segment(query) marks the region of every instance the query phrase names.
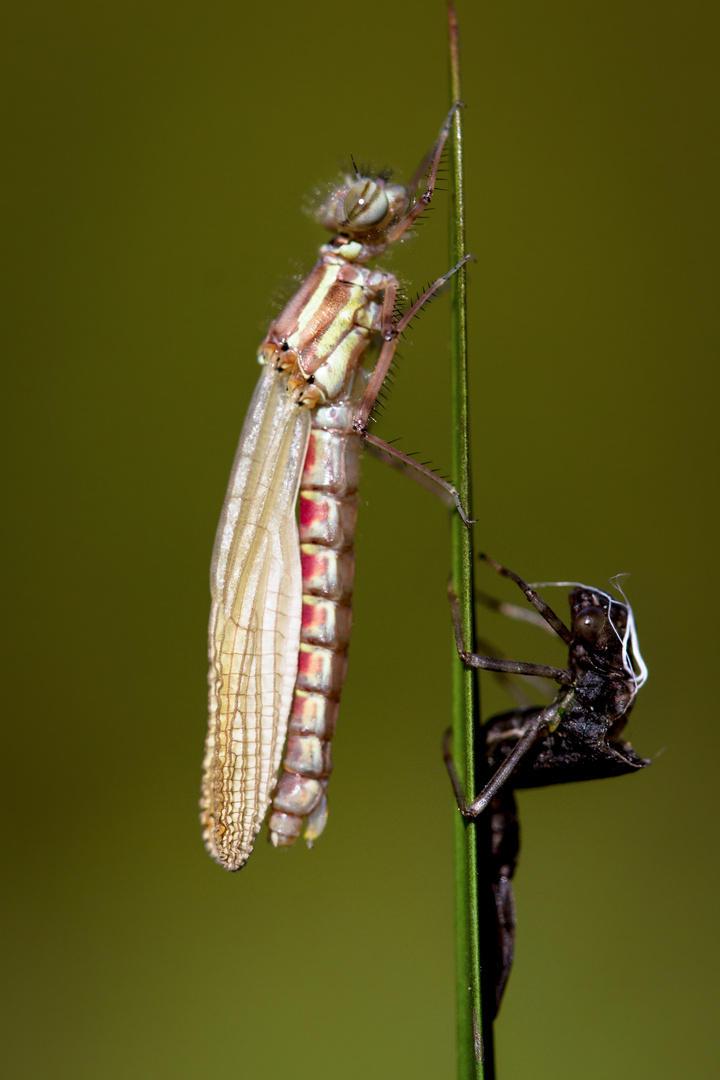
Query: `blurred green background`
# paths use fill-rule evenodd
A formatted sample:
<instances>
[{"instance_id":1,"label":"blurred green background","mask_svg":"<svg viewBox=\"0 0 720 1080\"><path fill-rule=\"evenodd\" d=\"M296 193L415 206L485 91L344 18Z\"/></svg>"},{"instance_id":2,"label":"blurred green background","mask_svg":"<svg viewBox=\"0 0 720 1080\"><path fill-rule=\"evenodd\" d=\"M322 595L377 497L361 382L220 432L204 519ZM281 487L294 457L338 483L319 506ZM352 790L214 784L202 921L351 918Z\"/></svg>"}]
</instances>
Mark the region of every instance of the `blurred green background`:
<instances>
[{"instance_id":1,"label":"blurred green background","mask_svg":"<svg viewBox=\"0 0 720 1080\"><path fill-rule=\"evenodd\" d=\"M448 104L444 4L214 3L12 3L7 7L2 47L5 153L7 458L12 466L6 527L6 808L4 1072L14 1078L254 1078L453 1077L454 1029L451 856L453 804L439 749L449 710L448 515L426 492L372 460L364 468L356 582L356 631L336 748L329 829L313 851L273 852L262 842L241 875L227 876L203 852L196 810L205 719L207 580L213 535L242 419L258 371L253 355L270 318L324 237L300 207L352 155L409 174L433 140ZM710 1076L717 1021L717 846L711 824L718 782L716 551L717 101L714 4L525 2L459 6L464 66L468 222L472 415L478 545L531 580L575 579L603 586L614 572L632 571L627 584L650 674L628 731L638 752L658 758L645 775L520 796L525 845L517 880L518 956L496 1032L500 1080ZM448 297L414 325L378 432L448 469ZM448 266L445 195L424 227L389 263L416 287ZM563 648L532 631L483 616L482 632L515 657L563 663ZM487 683L486 711L508 707L500 690ZM511 597L488 570L478 582Z\"/></svg>"}]
</instances>

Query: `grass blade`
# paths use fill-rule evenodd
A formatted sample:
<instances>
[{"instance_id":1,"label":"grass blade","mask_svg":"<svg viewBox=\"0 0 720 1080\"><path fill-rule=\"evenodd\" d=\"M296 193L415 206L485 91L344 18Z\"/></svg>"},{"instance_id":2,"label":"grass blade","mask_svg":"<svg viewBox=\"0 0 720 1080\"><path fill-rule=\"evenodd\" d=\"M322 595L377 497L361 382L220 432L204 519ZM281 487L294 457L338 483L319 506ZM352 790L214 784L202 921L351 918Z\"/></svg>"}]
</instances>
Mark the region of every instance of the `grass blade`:
<instances>
[{"instance_id":1,"label":"grass blade","mask_svg":"<svg viewBox=\"0 0 720 1080\"><path fill-rule=\"evenodd\" d=\"M491 1080L494 1074L491 1020L483 1025L480 971L477 878L476 827L474 823L467 824L455 813L456 947L458 1080ZM451 329L452 367L451 382L453 431L452 470L464 506L472 514L471 502L467 351L466 274L464 266L453 278ZM453 642L453 743L456 766L465 791L474 791L474 721L479 706L475 674L459 663ZM459 600L465 641L473 642L473 559L472 534L454 514L452 529L452 578ZM462 108L455 113L450 165L451 205L451 263L457 264L465 254L462 123ZM461 101L459 39L457 19L453 3L448 3L452 101Z\"/></svg>"}]
</instances>

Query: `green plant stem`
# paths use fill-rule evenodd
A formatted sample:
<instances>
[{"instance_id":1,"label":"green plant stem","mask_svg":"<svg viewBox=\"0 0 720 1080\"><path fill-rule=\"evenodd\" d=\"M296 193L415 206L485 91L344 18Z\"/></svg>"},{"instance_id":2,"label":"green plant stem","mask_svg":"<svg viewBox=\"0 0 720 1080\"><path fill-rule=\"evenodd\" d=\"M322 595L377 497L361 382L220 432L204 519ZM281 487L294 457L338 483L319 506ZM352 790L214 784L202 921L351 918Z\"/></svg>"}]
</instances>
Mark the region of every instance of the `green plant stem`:
<instances>
[{"instance_id":1,"label":"green plant stem","mask_svg":"<svg viewBox=\"0 0 720 1080\"><path fill-rule=\"evenodd\" d=\"M458 1080L493 1080L492 1022L483 1023L480 970L477 880L476 827L455 813L456 947ZM452 459L453 475L466 510L471 513L470 454L468 412L466 275L464 266L453 278L451 339L452 343L452 368L451 381L453 436ZM459 662L453 641L453 744L456 766L465 791L474 791L474 720L478 707L475 673ZM452 528L452 580L459 600L464 639L473 642L473 562L472 531L454 514ZM462 124L462 108L455 113L451 157L451 262L458 263L465 253ZM461 101L460 62L457 18L453 4L448 2L451 88L452 101Z\"/></svg>"}]
</instances>

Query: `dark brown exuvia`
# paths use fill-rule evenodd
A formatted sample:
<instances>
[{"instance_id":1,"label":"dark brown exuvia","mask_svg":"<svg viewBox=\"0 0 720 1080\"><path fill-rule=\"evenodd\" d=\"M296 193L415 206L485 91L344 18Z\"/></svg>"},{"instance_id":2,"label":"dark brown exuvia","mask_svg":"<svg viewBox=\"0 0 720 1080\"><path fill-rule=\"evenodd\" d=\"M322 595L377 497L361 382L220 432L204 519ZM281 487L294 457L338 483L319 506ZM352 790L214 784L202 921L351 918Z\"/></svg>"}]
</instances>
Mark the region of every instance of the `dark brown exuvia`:
<instances>
[{"instance_id":1,"label":"dark brown exuvia","mask_svg":"<svg viewBox=\"0 0 720 1080\"><path fill-rule=\"evenodd\" d=\"M568 646L568 667L563 669L484 656L468 652L463 645L456 599L451 591L457 652L467 665L504 674L543 676L561 684L550 705L525 707L494 716L481 726L482 756L477 757L481 793L468 804L462 791L446 738L445 756L461 814L470 819L479 818L477 839L480 882L481 925L493 928L484 948L486 990L497 1012L513 961L515 933L515 913L512 880L517 864L520 836L514 792L519 789L610 777L640 770L652 762L639 756L622 736L637 693L648 673L639 651L631 607L599 589L576 585L569 594L571 621L569 629L540 596L515 573L484 557L497 572L516 582L537 612L535 618L547 624Z\"/></svg>"}]
</instances>

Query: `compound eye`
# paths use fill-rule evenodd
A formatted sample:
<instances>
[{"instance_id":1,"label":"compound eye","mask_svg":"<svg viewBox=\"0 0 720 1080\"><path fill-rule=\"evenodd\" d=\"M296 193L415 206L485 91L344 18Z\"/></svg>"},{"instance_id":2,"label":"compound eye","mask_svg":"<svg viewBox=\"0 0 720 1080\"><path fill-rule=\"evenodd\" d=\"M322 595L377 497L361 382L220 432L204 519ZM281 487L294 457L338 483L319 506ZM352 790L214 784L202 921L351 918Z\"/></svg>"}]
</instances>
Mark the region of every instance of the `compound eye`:
<instances>
[{"instance_id":1,"label":"compound eye","mask_svg":"<svg viewBox=\"0 0 720 1080\"><path fill-rule=\"evenodd\" d=\"M389 209L389 202L385 191L376 183L368 179L361 179L349 189L344 201L344 212L347 225L356 230L368 229L379 225L387 216Z\"/></svg>"},{"instance_id":2,"label":"compound eye","mask_svg":"<svg viewBox=\"0 0 720 1080\"><path fill-rule=\"evenodd\" d=\"M573 628L576 634L577 634L589 643L594 643L605 625L607 616L605 612L599 607L589 605L581 610L575 617L573 621Z\"/></svg>"}]
</instances>

